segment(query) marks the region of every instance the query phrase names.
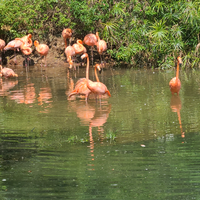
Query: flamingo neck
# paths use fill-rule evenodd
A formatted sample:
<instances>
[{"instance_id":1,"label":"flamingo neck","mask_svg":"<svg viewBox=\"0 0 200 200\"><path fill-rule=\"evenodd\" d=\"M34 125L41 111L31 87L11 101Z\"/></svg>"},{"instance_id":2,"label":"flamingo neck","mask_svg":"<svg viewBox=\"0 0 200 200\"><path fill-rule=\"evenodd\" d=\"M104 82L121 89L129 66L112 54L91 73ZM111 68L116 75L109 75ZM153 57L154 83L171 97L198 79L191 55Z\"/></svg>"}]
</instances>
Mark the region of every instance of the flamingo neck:
<instances>
[{"instance_id":1,"label":"flamingo neck","mask_svg":"<svg viewBox=\"0 0 200 200\"><path fill-rule=\"evenodd\" d=\"M88 84L89 74L89 57L87 55L87 60L86 73L86 78Z\"/></svg>"},{"instance_id":2,"label":"flamingo neck","mask_svg":"<svg viewBox=\"0 0 200 200\"><path fill-rule=\"evenodd\" d=\"M176 77L176 81L178 81L179 75L179 63L178 61L177 66Z\"/></svg>"},{"instance_id":3,"label":"flamingo neck","mask_svg":"<svg viewBox=\"0 0 200 200\"><path fill-rule=\"evenodd\" d=\"M97 70L96 71L97 67L95 67L95 73L96 81L99 82L100 82L98 77Z\"/></svg>"}]
</instances>

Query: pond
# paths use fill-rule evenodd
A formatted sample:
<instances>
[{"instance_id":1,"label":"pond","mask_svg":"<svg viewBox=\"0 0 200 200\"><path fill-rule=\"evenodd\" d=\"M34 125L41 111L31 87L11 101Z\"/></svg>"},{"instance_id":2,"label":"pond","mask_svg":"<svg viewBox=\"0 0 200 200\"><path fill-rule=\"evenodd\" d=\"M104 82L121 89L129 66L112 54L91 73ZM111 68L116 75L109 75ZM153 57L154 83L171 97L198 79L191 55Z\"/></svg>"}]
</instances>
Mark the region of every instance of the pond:
<instances>
[{"instance_id":1,"label":"pond","mask_svg":"<svg viewBox=\"0 0 200 200\"><path fill-rule=\"evenodd\" d=\"M68 95L79 78L85 77L85 68L80 68L75 71L68 71L67 67L57 65L45 67L36 64L27 71L23 66L12 67L19 77L7 80L1 78L0 105L1 161L0 165L1 185L1 199L9 200L80 199L126 200L131 199L144 200L167 199L171 200L200 199L200 153L199 149L200 133L200 108L199 104L200 94L200 71L180 71L180 77L182 87L179 96L171 95L168 84L171 78L175 76L174 69L168 71L114 68L106 69L99 75L100 81L106 85L112 96L103 98L101 103L91 96L86 105L84 98L74 96L68 99ZM90 79L94 81L94 71L90 68Z\"/></svg>"}]
</instances>

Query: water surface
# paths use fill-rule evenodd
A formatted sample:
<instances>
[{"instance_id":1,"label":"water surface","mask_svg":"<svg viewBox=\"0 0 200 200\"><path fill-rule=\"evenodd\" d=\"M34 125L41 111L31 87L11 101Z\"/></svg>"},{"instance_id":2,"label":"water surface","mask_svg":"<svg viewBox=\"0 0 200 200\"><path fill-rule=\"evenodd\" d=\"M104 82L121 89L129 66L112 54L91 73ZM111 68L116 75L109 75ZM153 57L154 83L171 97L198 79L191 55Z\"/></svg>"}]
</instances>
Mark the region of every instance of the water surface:
<instances>
[{"instance_id":1,"label":"water surface","mask_svg":"<svg viewBox=\"0 0 200 200\"><path fill-rule=\"evenodd\" d=\"M1 179L1 199L33 200L54 199L138 199L167 199L172 200L199 199L200 177L199 168L200 164L199 135L200 126L199 122L200 114L199 100L200 96L200 71L181 71L180 76L182 87L179 96L171 96L168 84L171 78L175 76L175 70L166 71L150 70L120 69L116 68L104 70L100 77L100 81L107 85L112 97L102 99L101 103L91 96L87 105L82 97L72 97L69 101L68 96L77 80L85 76L85 68L69 72L65 66L50 66L43 68L38 65L30 68L28 72L21 66L13 68L20 76L16 79L1 79L0 98L0 107L1 159L0 167ZM94 74L91 68L90 73L90 79L94 81Z\"/></svg>"}]
</instances>

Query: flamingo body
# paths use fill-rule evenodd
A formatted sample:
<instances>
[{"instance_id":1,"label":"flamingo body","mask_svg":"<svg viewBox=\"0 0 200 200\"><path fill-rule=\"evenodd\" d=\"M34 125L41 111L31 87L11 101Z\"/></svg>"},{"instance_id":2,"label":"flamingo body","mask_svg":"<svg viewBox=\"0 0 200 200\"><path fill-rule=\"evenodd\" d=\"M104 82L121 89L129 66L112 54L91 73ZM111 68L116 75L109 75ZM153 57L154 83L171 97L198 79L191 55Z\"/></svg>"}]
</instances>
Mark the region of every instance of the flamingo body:
<instances>
[{"instance_id":1,"label":"flamingo body","mask_svg":"<svg viewBox=\"0 0 200 200\"><path fill-rule=\"evenodd\" d=\"M14 51L18 50L19 52L19 49L22 44L23 43L19 40L13 40L9 42L4 48L5 51L10 50L14 50Z\"/></svg>"},{"instance_id":2,"label":"flamingo body","mask_svg":"<svg viewBox=\"0 0 200 200\"><path fill-rule=\"evenodd\" d=\"M65 49L67 46L67 39L70 38L71 38L72 34L72 30L69 28L65 29L62 31L62 36L64 39L65 45Z\"/></svg>"},{"instance_id":3,"label":"flamingo body","mask_svg":"<svg viewBox=\"0 0 200 200\"><path fill-rule=\"evenodd\" d=\"M31 34L27 34L29 35L24 36L21 38L24 43L27 47L31 47L33 43L31 37L32 39L32 35Z\"/></svg>"},{"instance_id":4,"label":"flamingo body","mask_svg":"<svg viewBox=\"0 0 200 200\"><path fill-rule=\"evenodd\" d=\"M4 49L5 45L5 41L1 39L0 40L0 50L2 51Z\"/></svg>"},{"instance_id":5,"label":"flamingo body","mask_svg":"<svg viewBox=\"0 0 200 200\"><path fill-rule=\"evenodd\" d=\"M14 77L18 77L18 76L12 69L8 68L2 68L1 64L0 67L0 71L1 69L0 74L0 76L3 77L4 76L6 78Z\"/></svg>"},{"instance_id":6,"label":"flamingo body","mask_svg":"<svg viewBox=\"0 0 200 200\"><path fill-rule=\"evenodd\" d=\"M87 34L84 38L83 43L89 46L93 46L96 45L97 41L97 39L96 35L91 33L92 34Z\"/></svg>"},{"instance_id":7,"label":"flamingo body","mask_svg":"<svg viewBox=\"0 0 200 200\"><path fill-rule=\"evenodd\" d=\"M67 62L70 64L69 68L71 69L73 65L73 62L72 57L75 56L76 52L75 54L75 50L73 46L67 46L65 49L65 54L67 58Z\"/></svg>"},{"instance_id":8,"label":"flamingo body","mask_svg":"<svg viewBox=\"0 0 200 200\"><path fill-rule=\"evenodd\" d=\"M45 62L45 67L46 65L46 57L48 53L49 49L48 45L44 44L38 44L40 43L36 40L35 42L34 40L34 44L36 48L36 49L40 55L40 56L44 56Z\"/></svg>"},{"instance_id":9,"label":"flamingo body","mask_svg":"<svg viewBox=\"0 0 200 200\"><path fill-rule=\"evenodd\" d=\"M77 40L77 43L76 43L72 45L75 51L76 56L78 53L78 55L81 54L88 52L87 51L85 47L84 48L82 40Z\"/></svg>"}]
</instances>

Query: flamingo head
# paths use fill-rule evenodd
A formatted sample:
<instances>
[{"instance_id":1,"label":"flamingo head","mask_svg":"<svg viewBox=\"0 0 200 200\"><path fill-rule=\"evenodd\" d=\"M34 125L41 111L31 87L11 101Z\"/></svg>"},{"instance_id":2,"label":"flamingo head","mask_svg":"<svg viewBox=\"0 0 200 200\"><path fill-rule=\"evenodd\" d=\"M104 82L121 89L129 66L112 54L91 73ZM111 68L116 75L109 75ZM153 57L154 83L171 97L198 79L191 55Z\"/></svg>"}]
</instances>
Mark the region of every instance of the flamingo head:
<instances>
[{"instance_id":1,"label":"flamingo head","mask_svg":"<svg viewBox=\"0 0 200 200\"><path fill-rule=\"evenodd\" d=\"M85 53L81 56L81 59L83 59L87 57L89 56L87 55L89 54Z\"/></svg>"},{"instance_id":2,"label":"flamingo head","mask_svg":"<svg viewBox=\"0 0 200 200\"><path fill-rule=\"evenodd\" d=\"M102 71L101 65L100 64L96 64L95 67L96 68L97 68L100 74Z\"/></svg>"},{"instance_id":3,"label":"flamingo head","mask_svg":"<svg viewBox=\"0 0 200 200\"><path fill-rule=\"evenodd\" d=\"M181 57L178 57L177 59L180 65L183 64Z\"/></svg>"},{"instance_id":4,"label":"flamingo head","mask_svg":"<svg viewBox=\"0 0 200 200\"><path fill-rule=\"evenodd\" d=\"M83 41L79 39L77 41L78 44L83 44Z\"/></svg>"},{"instance_id":5,"label":"flamingo head","mask_svg":"<svg viewBox=\"0 0 200 200\"><path fill-rule=\"evenodd\" d=\"M34 42L34 46L36 47L40 44L39 43L36 39Z\"/></svg>"}]
</instances>

